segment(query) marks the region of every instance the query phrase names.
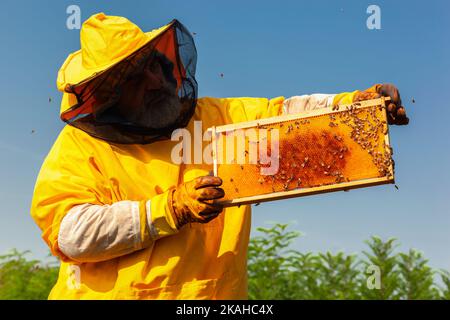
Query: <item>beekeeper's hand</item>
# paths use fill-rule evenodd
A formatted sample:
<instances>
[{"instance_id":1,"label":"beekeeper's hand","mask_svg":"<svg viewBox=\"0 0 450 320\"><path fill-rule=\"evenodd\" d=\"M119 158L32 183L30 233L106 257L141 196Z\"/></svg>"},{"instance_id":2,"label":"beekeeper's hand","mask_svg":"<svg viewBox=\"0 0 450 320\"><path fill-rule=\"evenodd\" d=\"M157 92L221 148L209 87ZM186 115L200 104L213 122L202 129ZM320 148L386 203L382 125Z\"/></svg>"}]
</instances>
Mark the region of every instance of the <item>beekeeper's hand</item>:
<instances>
[{"instance_id":1,"label":"beekeeper's hand","mask_svg":"<svg viewBox=\"0 0 450 320\"><path fill-rule=\"evenodd\" d=\"M386 97L390 97L391 99L388 106L388 120L389 124L403 125L407 125L409 123L409 119L406 114L405 109L402 103L399 91L395 85L391 84L382 84L378 89L378 91L381 95Z\"/></svg>"},{"instance_id":2,"label":"beekeeper's hand","mask_svg":"<svg viewBox=\"0 0 450 320\"><path fill-rule=\"evenodd\" d=\"M176 225L178 229L188 223L196 222L201 223L206 223L217 217L223 211L223 206L214 202L214 200L222 198L225 194L223 189L219 188L223 182L219 177L211 176L203 176L182 184L171 190L168 199L168 205Z\"/></svg>"},{"instance_id":3,"label":"beekeeper's hand","mask_svg":"<svg viewBox=\"0 0 450 320\"><path fill-rule=\"evenodd\" d=\"M355 94L354 101L359 101L373 99L381 97L381 96L390 97L391 100L388 103L387 112L388 110L388 123L398 125L406 125L409 123L409 119L406 115L405 109L402 103L399 91L395 85L391 84L378 84L364 91L361 91Z\"/></svg>"}]
</instances>

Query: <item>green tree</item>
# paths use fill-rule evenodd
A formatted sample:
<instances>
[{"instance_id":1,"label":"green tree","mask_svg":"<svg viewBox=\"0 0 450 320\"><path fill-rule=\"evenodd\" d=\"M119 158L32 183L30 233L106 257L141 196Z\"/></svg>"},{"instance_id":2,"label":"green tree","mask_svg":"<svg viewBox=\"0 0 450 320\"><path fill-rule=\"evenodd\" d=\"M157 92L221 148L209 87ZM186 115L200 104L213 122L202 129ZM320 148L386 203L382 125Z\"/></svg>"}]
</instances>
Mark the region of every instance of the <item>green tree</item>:
<instances>
[{"instance_id":1,"label":"green tree","mask_svg":"<svg viewBox=\"0 0 450 320\"><path fill-rule=\"evenodd\" d=\"M450 272L443 270L437 272L427 265L429 261L424 258L422 253L412 249L406 253L396 252L398 245L396 239L392 238L385 241L378 237L371 237L366 243L369 250L363 251L361 255L347 255L342 252L334 254L330 252L324 253L300 252L288 249L293 240L298 237L298 233L287 230L287 225L277 224L271 228L260 228L256 229L262 234L251 239L249 249L249 298L254 299L374 299L378 300L393 299L450 299ZM371 267L375 267L379 281L379 288L368 287L368 271ZM441 277L443 285L437 285L434 281L434 277L438 272Z\"/></svg>"},{"instance_id":2,"label":"green tree","mask_svg":"<svg viewBox=\"0 0 450 320\"><path fill-rule=\"evenodd\" d=\"M248 254L249 295L250 299L406 299L450 299L450 272L446 270L434 270L428 266L428 261L419 251L397 252L398 242L392 238L385 241L378 237L371 237L366 243L369 249L361 254L347 255L343 252L333 253L300 252L290 249L292 242L301 234L288 230L286 224L277 224L270 228L257 228L260 234L251 239ZM0 257L0 299L46 299L58 276L58 263L54 260L50 263L27 259L28 252L13 251ZM367 269L372 266L378 270L380 288L369 289ZM434 278L439 275L441 279L441 284L435 283Z\"/></svg>"},{"instance_id":3,"label":"green tree","mask_svg":"<svg viewBox=\"0 0 450 320\"><path fill-rule=\"evenodd\" d=\"M354 288L359 286L359 277L360 272L357 268L359 263L355 255L346 255L342 252L335 254L328 252L326 254L320 253L318 255L319 259L316 267L319 271L319 278L320 286L317 294L314 298L323 299L356 299L360 298L360 293Z\"/></svg>"},{"instance_id":4,"label":"green tree","mask_svg":"<svg viewBox=\"0 0 450 320\"><path fill-rule=\"evenodd\" d=\"M287 290L290 292L295 289L295 280L291 278L292 274L289 270L289 266L290 252L286 250L293 239L300 235L295 232L286 232L287 225L277 224L275 227L270 229L258 228L265 236L256 237L251 240L249 247L249 285L252 299L271 299L274 295L279 299L285 298L286 286L290 287L294 284L294 288Z\"/></svg>"},{"instance_id":5,"label":"green tree","mask_svg":"<svg viewBox=\"0 0 450 320\"><path fill-rule=\"evenodd\" d=\"M441 293L440 295L441 299L450 300L450 272L449 272L446 270L440 270L439 274L440 274L442 282L443 282L444 286L441 288L440 289Z\"/></svg>"},{"instance_id":6,"label":"green tree","mask_svg":"<svg viewBox=\"0 0 450 320\"><path fill-rule=\"evenodd\" d=\"M51 264L44 264L37 260L27 260L26 256L29 252L19 252L14 249L8 254L0 256L0 300L36 300L47 299L49 293L51 289L56 281L58 273L58 267Z\"/></svg>"},{"instance_id":7,"label":"green tree","mask_svg":"<svg viewBox=\"0 0 450 320\"><path fill-rule=\"evenodd\" d=\"M395 238L391 238L384 242L378 237L374 236L369 240L365 241L371 251L363 251L363 253L366 258L363 262L364 268L366 271L369 266L375 266L380 269L381 285L379 289L369 289L366 282L362 282L360 287L363 299L373 299L380 300L397 299L400 297L396 289L399 287L399 272L397 269L397 255L393 253L397 246Z\"/></svg>"},{"instance_id":8,"label":"green tree","mask_svg":"<svg viewBox=\"0 0 450 320\"><path fill-rule=\"evenodd\" d=\"M401 298L409 300L439 299L439 291L434 282L434 276L436 272L431 269L427 264L428 262L419 251L412 249L407 253L399 253L399 261L398 263L400 275L399 287L398 290Z\"/></svg>"}]
</instances>

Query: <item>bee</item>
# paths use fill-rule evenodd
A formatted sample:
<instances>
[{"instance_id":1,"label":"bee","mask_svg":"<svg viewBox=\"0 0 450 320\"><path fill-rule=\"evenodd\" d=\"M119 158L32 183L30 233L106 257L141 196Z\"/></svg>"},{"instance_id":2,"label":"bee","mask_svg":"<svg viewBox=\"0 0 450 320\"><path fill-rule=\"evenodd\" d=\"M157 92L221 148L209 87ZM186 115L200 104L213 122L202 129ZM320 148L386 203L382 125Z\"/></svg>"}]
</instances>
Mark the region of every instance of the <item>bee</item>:
<instances>
[{"instance_id":1,"label":"bee","mask_svg":"<svg viewBox=\"0 0 450 320\"><path fill-rule=\"evenodd\" d=\"M333 122L330 122L329 125L331 127L336 127L339 125Z\"/></svg>"}]
</instances>

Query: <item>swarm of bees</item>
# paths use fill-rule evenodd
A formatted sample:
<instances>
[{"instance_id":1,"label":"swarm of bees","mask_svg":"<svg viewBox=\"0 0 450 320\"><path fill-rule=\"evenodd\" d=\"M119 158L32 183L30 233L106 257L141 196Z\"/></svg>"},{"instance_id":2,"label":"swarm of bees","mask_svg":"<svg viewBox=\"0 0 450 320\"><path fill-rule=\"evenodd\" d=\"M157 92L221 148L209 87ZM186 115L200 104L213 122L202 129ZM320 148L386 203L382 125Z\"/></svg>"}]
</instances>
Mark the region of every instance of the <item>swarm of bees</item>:
<instances>
[{"instance_id":1,"label":"swarm of bees","mask_svg":"<svg viewBox=\"0 0 450 320\"><path fill-rule=\"evenodd\" d=\"M381 132L384 136L388 129L387 124L378 117L376 112L377 108L381 111L383 107L374 107L361 109L355 108L361 104L357 103L348 107L343 112L335 113L329 115L329 126L332 128L338 127L340 123L351 128L350 138L358 144L362 149L366 150L371 157L379 172L379 176L389 176L393 174L391 168L394 164L392 157L392 148L383 141L383 147L381 152L379 149L378 138ZM340 183L349 181L335 165L335 163L325 163L321 160L320 165L320 169L323 175L330 177L334 177L334 183ZM283 189L287 191L291 183L296 178L292 176L286 177L282 170L280 174L274 178L284 181L283 185ZM348 148L344 145L337 150L328 150L336 159L343 160ZM300 125L310 123L309 119L295 121L294 124L289 124L286 133L293 131L294 127L298 129ZM307 167L310 159L307 155L299 164L295 163L291 164L291 167L296 168L298 164L303 169ZM338 134L333 134L332 137L339 142L343 142L343 137ZM302 187L302 179L298 178L294 188L298 188ZM327 138L327 133L323 132L322 137Z\"/></svg>"},{"instance_id":2,"label":"swarm of bees","mask_svg":"<svg viewBox=\"0 0 450 320\"><path fill-rule=\"evenodd\" d=\"M345 142L348 137L369 154L378 172L380 177L390 177L393 173L394 162L392 158L392 148L380 140L381 134L387 134L388 128L386 122L382 121L377 110L382 111L384 107L378 106L363 108L355 108L361 104L356 103L336 113L329 114L327 119L330 129L326 129L312 132L309 138L298 134L297 130L311 123L312 119L299 119L267 125L258 125L257 128L277 128L287 136L292 137L280 141L280 152L278 156L280 166L278 172L272 175L256 177L258 186L267 187L273 192L288 191L303 188L308 188L341 183L351 181L343 173L346 161L346 156L351 153ZM349 137L343 136L342 131L333 129L341 126L349 133ZM230 179L235 192L239 193L237 181ZM256 168L261 168L260 160L257 160ZM244 151L244 155L248 156L248 151ZM244 166L240 165L240 169L244 171ZM283 143L287 144L282 148Z\"/></svg>"},{"instance_id":3,"label":"swarm of bees","mask_svg":"<svg viewBox=\"0 0 450 320\"><path fill-rule=\"evenodd\" d=\"M345 124L352 129L350 137L359 145L371 155L374 163L377 166L380 176L391 176L392 174L390 167L395 165L392 159L392 148L383 141L383 151L377 151L379 146L377 142L373 142L378 135L381 130L383 135L387 135L388 129L387 124L381 121L376 115L376 107L369 108L365 118L360 117L357 115L364 111L360 109L357 109L352 106L346 109L346 111L339 114L341 123ZM378 107L381 112L382 107Z\"/></svg>"}]
</instances>

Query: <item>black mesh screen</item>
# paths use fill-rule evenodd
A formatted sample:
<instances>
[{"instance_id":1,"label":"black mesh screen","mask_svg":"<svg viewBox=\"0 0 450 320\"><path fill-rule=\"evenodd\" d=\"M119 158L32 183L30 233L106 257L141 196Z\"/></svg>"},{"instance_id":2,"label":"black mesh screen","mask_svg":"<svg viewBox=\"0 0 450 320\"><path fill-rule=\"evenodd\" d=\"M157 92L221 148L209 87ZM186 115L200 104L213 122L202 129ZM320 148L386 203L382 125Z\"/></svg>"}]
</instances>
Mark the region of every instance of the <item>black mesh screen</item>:
<instances>
[{"instance_id":1,"label":"black mesh screen","mask_svg":"<svg viewBox=\"0 0 450 320\"><path fill-rule=\"evenodd\" d=\"M128 144L144 144L169 138L173 130L186 126L194 113L197 96L197 83L195 79L196 57L196 48L192 37L188 30L178 21L174 20L169 28L146 45L113 67L76 85L67 86L66 91L73 94L77 97L77 104L62 114L61 118L66 122L88 133L93 136L110 142ZM150 81L147 79L154 79L155 85L151 82L150 88L139 91L144 92L141 100L146 102L130 108L124 101L124 96L132 96L138 100L139 92L134 93L130 88L138 87Z\"/></svg>"}]
</instances>

